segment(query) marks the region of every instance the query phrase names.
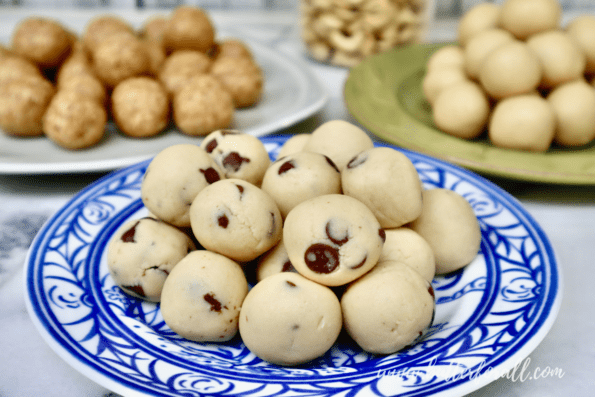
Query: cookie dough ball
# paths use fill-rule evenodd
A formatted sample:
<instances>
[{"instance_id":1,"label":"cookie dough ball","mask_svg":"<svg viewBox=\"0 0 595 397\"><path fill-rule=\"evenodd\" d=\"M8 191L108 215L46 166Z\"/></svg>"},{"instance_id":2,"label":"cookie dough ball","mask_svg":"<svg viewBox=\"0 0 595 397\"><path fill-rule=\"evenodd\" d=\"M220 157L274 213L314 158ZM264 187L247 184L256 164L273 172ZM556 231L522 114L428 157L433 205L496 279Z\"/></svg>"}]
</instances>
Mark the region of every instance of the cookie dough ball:
<instances>
[{"instance_id":1,"label":"cookie dough ball","mask_svg":"<svg viewBox=\"0 0 595 397\"><path fill-rule=\"evenodd\" d=\"M441 69L453 67L461 69L464 65L464 52L462 47L455 44L445 45L434 52L428 59L426 66L427 71L441 70Z\"/></svg>"},{"instance_id":2,"label":"cookie dough ball","mask_svg":"<svg viewBox=\"0 0 595 397\"><path fill-rule=\"evenodd\" d=\"M180 130L187 135L196 136L204 136L214 131L221 129L226 129L231 124L235 110L233 100L231 95L215 77L210 75L198 75L189 80L186 86L185 86L173 95L173 119Z\"/></svg>"},{"instance_id":3,"label":"cookie dough ball","mask_svg":"<svg viewBox=\"0 0 595 397\"><path fill-rule=\"evenodd\" d=\"M447 189L432 189L423 191L423 205L422 214L413 222L409 226L429 243L433 250L436 262L436 274L445 274L459 269L469 264L477 255L481 241L481 231L472 207L462 196L455 192Z\"/></svg>"},{"instance_id":4,"label":"cookie dough ball","mask_svg":"<svg viewBox=\"0 0 595 397\"><path fill-rule=\"evenodd\" d=\"M67 79L62 79L57 87L61 91L71 91L81 96L94 100L102 106L106 105L108 96L106 88L101 81L94 74L88 73L81 73L72 76Z\"/></svg>"},{"instance_id":5,"label":"cookie dough ball","mask_svg":"<svg viewBox=\"0 0 595 397\"><path fill-rule=\"evenodd\" d=\"M582 78L585 71L586 63L586 57L583 51L573 38L562 31L549 31L533 35L527 41L527 45L531 48L541 61L543 72L540 88L545 89L550 89L564 83Z\"/></svg>"},{"instance_id":6,"label":"cookie dough ball","mask_svg":"<svg viewBox=\"0 0 595 397\"><path fill-rule=\"evenodd\" d=\"M143 203L156 217L179 227L190 227L190 217L189 212L190 206L197 195L203 188L224 178L223 173L209 155L197 145L187 144L179 144L168 147L157 154L149 164L141 186L141 196Z\"/></svg>"},{"instance_id":7,"label":"cookie dough ball","mask_svg":"<svg viewBox=\"0 0 595 397\"><path fill-rule=\"evenodd\" d=\"M26 59L16 55L9 55L0 59L0 84L11 81L34 78L35 79L44 78L39 68L32 62Z\"/></svg>"},{"instance_id":8,"label":"cookie dough ball","mask_svg":"<svg viewBox=\"0 0 595 397\"><path fill-rule=\"evenodd\" d=\"M44 69L54 67L60 64L66 57L70 51L71 43L70 36L66 29L58 22L46 18L36 17L28 17L21 21L15 29L12 38L12 48L14 52L30 60Z\"/></svg>"},{"instance_id":9,"label":"cookie dough ball","mask_svg":"<svg viewBox=\"0 0 595 397\"><path fill-rule=\"evenodd\" d=\"M441 91L447 87L457 83L468 81L468 78L463 68L450 66L443 68L430 70L424 77L422 83L422 88L425 97L429 104L433 104Z\"/></svg>"},{"instance_id":10,"label":"cookie dough ball","mask_svg":"<svg viewBox=\"0 0 595 397\"><path fill-rule=\"evenodd\" d=\"M448 134L465 139L472 139L478 137L484 131L489 119L491 109L489 101L486 94L478 84L471 81L466 81L454 84L443 89L437 97L432 110L433 120L437 127Z\"/></svg>"},{"instance_id":11,"label":"cookie dough ball","mask_svg":"<svg viewBox=\"0 0 595 397\"><path fill-rule=\"evenodd\" d=\"M532 92L536 90L542 79L542 66L538 56L534 52L526 43L518 41L513 41L503 44L492 51L485 57L479 72L479 80L485 91L492 97L496 99L502 99L508 97Z\"/></svg>"},{"instance_id":12,"label":"cookie dough ball","mask_svg":"<svg viewBox=\"0 0 595 397\"><path fill-rule=\"evenodd\" d=\"M236 58L240 57L251 58L253 57L252 52L248 46L242 41L238 39L234 38L228 38L216 43L214 50L215 50L214 57L227 57Z\"/></svg>"},{"instance_id":13,"label":"cookie dough ball","mask_svg":"<svg viewBox=\"0 0 595 397\"><path fill-rule=\"evenodd\" d=\"M333 120L324 123L313 131L310 136L303 149L305 151L321 153L330 158L337 166L339 170L342 170L352 158L360 152L373 147L373 142L369 136L360 128L348 122L341 120Z\"/></svg>"},{"instance_id":14,"label":"cookie dough ball","mask_svg":"<svg viewBox=\"0 0 595 397\"><path fill-rule=\"evenodd\" d=\"M146 73L149 68L149 59L145 47L139 38L129 33L115 33L105 37L102 41L98 43L96 48L92 55L93 68L97 76L109 87L114 87L123 80Z\"/></svg>"},{"instance_id":15,"label":"cookie dough ball","mask_svg":"<svg viewBox=\"0 0 595 397\"><path fill-rule=\"evenodd\" d=\"M243 341L250 351L263 360L279 365L297 365L311 361L325 354L332 346L338 337L342 327L342 317L340 303L331 289L311 281L295 273L280 273L266 278L253 287L244 300L240 314L239 331Z\"/></svg>"},{"instance_id":16,"label":"cookie dough ball","mask_svg":"<svg viewBox=\"0 0 595 397\"><path fill-rule=\"evenodd\" d=\"M327 157L319 153L307 152L299 152L294 154L280 158L267 169L262 184L262 189L270 195L276 202L284 219L296 205L311 198L328 194L342 194L341 183L341 175L335 164Z\"/></svg>"},{"instance_id":17,"label":"cookie dough ball","mask_svg":"<svg viewBox=\"0 0 595 397\"><path fill-rule=\"evenodd\" d=\"M159 303L164 282L174 267L195 247L189 236L174 227L156 219L147 217L137 220L131 220L127 222L115 233L108 246L107 260L109 272L115 283L125 292L135 297Z\"/></svg>"},{"instance_id":18,"label":"cookie dough ball","mask_svg":"<svg viewBox=\"0 0 595 397\"><path fill-rule=\"evenodd\" d=\"M458 41L461 46L466 46L470 39L483 31L497 27L499 23L501 5L489 2L485 2L476 5L471 8L463 15L458 24L457 31L457 35Z\"/></svg>"},{"instance_id":19,"label":"cookie dough ball","mask_svg":"<svg viewBox=\"0 0 595 397\"><path fill-rule=\"evenodd\" d=\"M239 179L225 179L208 186L197 195L190 208L190 217L192 230L199 243L207 249L241 262L251 261L275 246L281 239L283 225L281 215L275 203L269 195L254 185Z\"/></svg>"},{"instance_id":20,"label":"cookie dough ball","mask_svg":"<svg viewBox=\"0 0 595 397\"><path fill-rule=\"evenodd\" d=\"M502 3L499 22L500 26L514 34L518 39L523 40L532 35L549 30L558 29L561 20L562 12L561 5L558 0L507 0Z\"/></svg>"},{"instance_id":21,"label":"cookie dough ball","mask_svg":"<svg viewBox=\"0 0 595 397\"><path fill-rule=\"evenodd\" d=\"M134 34L134 29L123 19L114 15L101 15L95 17L89 21L85 28L82 38L84 46L88 53L93 53L99 44L103 42L107 37L113 34L122 33Z\"/></svg>"},{"instance_id":22,"label":"cookie dough ball","mask_svg":"<svg viewBox=\"0 0 595 397\"><path fill-rule=\"evenodd\" d=\"M75 51L61 64L56 75L56 83L59 88L65 81L82 74L95 76L91 63L91 62L87 54L83 51Z\"/></svg>"},{"instance_id":23,"label":"cookie dough ball","mask_svg":"<svg viewBox=\"0 0 595 397\"><path fill-rule=\"evenodd\" d=\"M43 116L47 109L55 93L55 89L51 83L42 77L32 77L6 81L0 84L0 127L6 134L21 136L34 136L43 134Z\"/></svg>"},{"instance_id":24,"label":"cookie dough ball","mask_svg":"<svg viewBox=\"0 0 595 397\"><path fill-rule=\"evenodd\" d=\"M478 33L475 37L470 38L464 50L464 69L467 75L472 79L477 79L483 63L488 54L503 44L511 42L515 40L513 35L509 32L503 29L497 28L491 28Z\"/></svg>"},{"instance_id":25,"label":"cookie dough ball","mask_svg":"<svg viewBox=\"0 0 595 397\"><path fill-rule=\"evenodd\" d=\"M422 186L418 173L410 160L402 153L392 148L386 147L376 147L362 152L352 159L343 170L341 174L342 184L344 194L355 198L366 205L372 212L383 228L395 228L414 220L420 215L422 208L421 196Z\"/></svg>"},{"instance_id":26,"label":"cookie dough ball","mask_svg":"<svg viewBox=\"0 0 595 397\"><path fill-rule=\"evenodd\" d=\"M15 55L9 49L4 46L5 45L0 44L0 61L5 58L10 56Z\"/></svg>"},{"instance_id":27,"label":"cookie dough ball","mask_svg":"<svg viewBox=\"0 0 595 397\"><path fill-rule=\"evenodd\" d=\"M296 206L287 216L283 230L283 241L292 264L300 274L323 285L336 286L347 284L364 274L376 265L381 253L385 235L384 231L370 209L364 204L350 196L335 194L315 197Z\"/></svg>"},{"instance_id":28,"label":"cookie dough ball","mask_svg":"<svg viewBox=\"0 0 595 397\"><path fill-rule=\"evenodd\" d=\"M200 8L189 6L178 6L172 13L168 21L163 34L164 46L171 52L181 49L191 49L206 52L212 47L215 41L215 29L206 12Z\"/></svg>"},{"instance_id":29,"label":"cookie dough ball","mask_svg":"<svg viewBox=\"0 0 595 397\"><path fill-rule=\"evenodd\" d=\"M187 85L188 81L195 76L207 73L213 61L204 53L194 50L179 50L170 55L165 60L159 73L159 78L169 93L175 93Z\"/></svg>"},{"instance_id":30,"label":"cookie dough ball","mask_svg":"<svg viewBox=\"0 0 595 397\"><path fill-rule=\"evenodd\" d=\"M163 39L165 31L168 21L169 17L162 15L155 15L148 18L143 24L139 32L142 37L149 40L154 41L158 43L163 47Z\"/></svg>"},{"instance_id":31,"label":"cookie dough ball","mask_svg":"<svg viewBox=\"0 0 595 397\"><path fill-rule=\"evenodd\" d=\"M153 77L158 77L159 73L160 72L167 57L165 50L162 45L162 44L152 39L143 39L142 42L145 47L145 49L149 62L148 70L148 74Z\"/></svg>"},{"instance_id":32,"label":"cookie dough ball","mask_svg":"<svg viewBox=\"0 0 595 397\"><path fill-rule=\"evenodd\" d=\"M190 253L176 265L166 280L162 292L160 308L165 323L177 334L189 340L200 342L221 342L228 341L236 335L238 330L238 319L242 304L248 292L248 284L242 269L239 264L221 255L203 250L198 250Z\"/></svg>"},{"instance_id":33,"label":"cookie dough ball","mask_svg":"<svg viewBox=\"0 0 595 397\"><path fill-rule=\"evenodd\" d=\"M377 266L383 266L394 262L403 263L415 270L427 281L431 282L435 276L436 270L435 257L432 249L428 242L416 232L407 227L402 227L398 228L385 230L386 236L386 240L380 257Z\"/></svg>"},{"instance_id":34,"label":"cookie dough ball","mask_svg":"<svg viewBox=\"0 0 595 397\"><path fill-rule=\"evenodd\" d=\"M257 262L256 271L256 277L257 283L267 277L278 273L287 272L297 272L293 266L290 260L282 240L278 244L259 258Z\"/></svg>"},{"instance_id":35,"label":"cookie dough ball","mask_svg":"<svg viewBox=\"0 0 595 397\"><path fill-rule=\"evenodd\" d=\"M148 137L156 135L164 129L169 121L169 99L167 93L160 83L149 77L134 77L123 81L116 86L113 91L111 96L112 106L112 113L117 126L127 135L135 137Z\"/></svg>"},{"instance_id":36,"label":"cookie dough ball","mask_svg":"<svg viewBox=\"0 0 595 397\"><path fill-rule=\"evenodd\" d=\"M595 139L595 102L595 89L584 80L582 79L557 86L547 97L547 100L552 107L557 119L557 124L554 139L558 144L565 146L580 146L588 143Z\"/></svg>"},{"instance_id":37,"label":"cookie dough ball","mask_svg":"<svg viewBox=\"0 0 595 397\"><path fill-rule=\"evenodd\" d=\"M591 15L580 15L571 20L566 27L565 30L570 37L572 37L582 50L586 58L586 65L585 70L587 74L595 74L595 42L592 37L595 37L595 16Z\"/></svg>"},{"instance_id":38,"label":"cookie dough ball","mask_svg":"<svg viewBox=\"0 0 595 397\"><path fill-rule=\"evenodd\" d=\"M260 67L251 58L243 57L239 57L219 56L213 63L210 73L219 79L227 90L231 93L234 103L237 108L243 108L251 106L257 103L262 95L264 87L264 75Z\"/></svg>"},{"instance_id":39,"label":"cookie dough ball","mask_svg":"<svg viewBox=\"0 0 595 397\"><path fill-rule=\"evenodd\" d=\"M392 354L412 344L431 324L433 317L435 305L432 286L419 273L404 264L396 262L392 265L374 269L349 285L342 295L341 302L345 330L361 348L368 352L376 354Z\"/></svg>"},{"instance_id":40,"label":"cookie dough ball","mask_svg":"<svg viewBox=\"0 0 595 397\"><path fill-rule=\"evenodd\" d=\"M282 145L277 154L277 159L280 159L282 157L303 151L304 146L309 139L311 134L305 133L301 134L293 135Z\"/></svg>"},{"instance_id":41,"label":"cookie dough ball","mask_svg":"<svg viewBox=\"0 0 595 397\"><path fill-rule=\"evenodd\" d=\"M494 145L505 148L541 152L546 151L550 146L554 137L557 121L552 106L541 96L533 94L528 94L507 98L501 101L495 106L490 119L488 129L489 138Z\"/></svg>"},{"instance_id":42,"label":"cookie dough ball","mask_svg":"<svg viewBox=\"0 0 595 397\"><path fill-rule=\"evenodd\" d=\"M234 130L219 130L213 132L206 136L201 145L220 167L224 173L226 178L233 178L245 180L259 187L271 162L267 151L263 143L257 137Z\"/></svg>"}]
</instances>

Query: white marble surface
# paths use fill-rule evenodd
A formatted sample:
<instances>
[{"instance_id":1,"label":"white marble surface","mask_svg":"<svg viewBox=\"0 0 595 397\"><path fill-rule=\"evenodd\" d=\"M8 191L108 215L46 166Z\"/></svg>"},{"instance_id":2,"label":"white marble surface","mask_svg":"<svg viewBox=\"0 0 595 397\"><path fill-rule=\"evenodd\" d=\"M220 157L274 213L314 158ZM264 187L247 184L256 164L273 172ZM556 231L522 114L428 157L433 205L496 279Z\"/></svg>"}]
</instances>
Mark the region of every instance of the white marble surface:
<instances>
[{"instance_id":1,"label":"white marble surface","mask_svg":"<svg viewBox=\"0 0 595 397\"><path fill-rule=\"evenodd\" d=\"M595 371L595 344L591 338L595 335L595 273L595 186L579 187L520 183L498 179L494 181L517 198L542 227L552 243L564 276L564 296L557 320L544 340L529 356L525 375L532 375L532 379L515 377L500 379L474 392L470 396L592 396L593 390L592 375ZM26 311L23 295L24 288L22 267L27 248L41 224L77 192L103 174L40 176L15 175L0 177L0 397L59 396L84 396L95 397L116 395L86 378L59 358L40 337ZM239 32L296 57L301 57L319 75L329 91L329 101L320 113L282 132L310 131L324 121L339 118L355 123L348 113L343 100L343 85L348 72L344 69L312 62L305 57L299 38L297 14L291 13L261 13L213 12L215 24L233 24ZM72 27L80 31L91 15L89 11L65 12L34 10L36 14L43 13L69 22ZM14 23L27 13L2 9L0 13L0 41L6 44ZM454 39L454 23L443 22L433 27L428 39L445 41ZM135 23L142 21L147 15L126 11L124 15ZM557 376L542 376L548 368L558 370Z\"/></svg>"}]
</instances>

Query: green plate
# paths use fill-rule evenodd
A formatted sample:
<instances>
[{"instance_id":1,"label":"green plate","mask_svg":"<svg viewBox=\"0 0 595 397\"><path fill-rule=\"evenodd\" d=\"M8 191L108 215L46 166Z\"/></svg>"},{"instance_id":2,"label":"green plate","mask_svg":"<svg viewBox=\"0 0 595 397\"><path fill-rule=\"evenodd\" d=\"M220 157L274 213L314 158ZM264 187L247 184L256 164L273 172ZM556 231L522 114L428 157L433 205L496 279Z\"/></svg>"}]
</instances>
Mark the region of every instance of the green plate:
<instances>
[{"instance_id":1,"label":"green plate","mask_svg":"<svg viewBox=\"0 0 595 397\"><path fill-rule=\"evenodd\" d=\"M428 56L445 44L415 44L369 57L350 71L344 86L344 92L347 108L354 118L372 133L382 139L399 146L436 157L462 166L483 174L519 180L546 183L585 185L595 185L595 143L584 147L571 149L554 147L544 153L538 153L500 148L491 145L486 137L473 140L464 140L439 131L433 123L430 105L426 101L421 88Z\"/></svg>"}]
</instances>

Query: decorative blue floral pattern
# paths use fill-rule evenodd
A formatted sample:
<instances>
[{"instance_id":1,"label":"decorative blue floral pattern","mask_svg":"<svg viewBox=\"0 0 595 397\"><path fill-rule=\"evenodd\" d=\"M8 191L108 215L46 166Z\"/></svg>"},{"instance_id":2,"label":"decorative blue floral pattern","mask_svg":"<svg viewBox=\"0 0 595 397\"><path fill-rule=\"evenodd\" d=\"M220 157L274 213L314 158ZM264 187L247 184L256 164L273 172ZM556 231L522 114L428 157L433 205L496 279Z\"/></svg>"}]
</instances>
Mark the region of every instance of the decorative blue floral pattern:
<instances>
[{"instance_id":1,"label":"decorative blue floral pattern","mask_svg":"<svg viewBox=\"0 0 595 397\"><path fill-rule=\"evenodd\" d=\"M542 231L516 200L483 178L454 166L416 153L404 151L416 167L425 188L448 188L464 196L474 208L482 230L482 243L477 258L463 270L435 279L436 313L433 325L414 345L396 354L378 357L363 351L343 333L334 347L324 356L310 364L296 367L280 367L261 361L246 348L239 337L223 344L195 343L182 339L170 330L161 317L158 305L131 298L114 285L107 270L105 250L110 238L123 221L146 214L140 198L140 186L148 161L114 173L85 189L45 224L32 245L28 255L26 276L29 310L42 335L64 359L98 382L118 393L175 396L337 396L375 395L380 396L461 395L489 383L491 370L506 371L531 351L544 336L556 316L561 296L560 276L552 249ZM262 138L273 159L287 136Z\"/></svg>"}]
</instances>

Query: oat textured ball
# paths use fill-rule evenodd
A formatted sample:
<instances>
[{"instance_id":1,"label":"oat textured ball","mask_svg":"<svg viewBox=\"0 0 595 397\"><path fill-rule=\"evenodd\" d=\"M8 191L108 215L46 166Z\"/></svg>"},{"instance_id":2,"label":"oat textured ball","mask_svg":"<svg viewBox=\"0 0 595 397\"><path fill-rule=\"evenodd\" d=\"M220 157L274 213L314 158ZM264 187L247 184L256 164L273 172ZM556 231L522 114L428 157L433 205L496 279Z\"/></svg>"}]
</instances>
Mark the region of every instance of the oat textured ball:
<instances>
[{"instance_id":1,"label":"oat textured ball","mask_svg":"<svg viewBox=\"0 0 595 397\"><path fill-rule=\"evenodd\" d=\"M234 103L237 108L243 108L251 106L258 102L262 95L264 87L264 78L263 71L255 61L247 57L239 57L219 56L213 63L210 72L219 79L227 90L231 93Z\"/></svg>"},{"instance_id":2,"label":"oat textured ball","mask_svg":"<svg viewBox=\"0 0 595 397\"><path fill-rule=\"evenodd\" d=\"M120 82L128 78L140 75L148 71L149 67L149 59L145 47L139 38L129 33L124 32L111 34L98 43L92 55L93 66L96 74L107 86L114 87Z\"/></svg>"},{"instance_id":3,"label":"oat textured ball","mask_svg":"<svg viewBox=\"0 0 595 397\"><path fill-rule=\"evenodd\" d=\"M159 72L159 78L169 93L174 94L182 88L186 86L188 82L192 77L208 73L212 60L204 53L194 50L177 50L166 58Z\"/></svg>"},{"instance_id":4,"label":"oat textured ball","mask_svg":"<svg viewBox=\"0 0 595 397\"><path fill-rule=\"evenodd\" d=\"M70 51L71 43L71 39L69 34L65 28L59 23L50 19L38 17L29 17L22 20L15 29L12 38L12 48L14 52L30 60L43 68L48 68L57 66L64 60Z\"/></svg>"},{"instance_id":5,"label":"oat textured ball","mask_svg":"<svg viewBox=\"0 0 595 397\"><path fill-rule=\"evenodd\" d=\"M154 79L147 77L134 77L123 81L116 86L113 91L111 96L112 104L112 113L115 121L119 128L127 135L135 137L148 137L156 135L164 129L169 121L169 99L167 93L161 84Z\"/></svg>"},{"instance_id":6,"label":"oat textured ball","mask_svg":"<svg viewBox=\"0 0 595 397\"><path fill-rule=\"evenodd\" d=\"M178 6L172 13L167 22L165 29L163 33L164 45L170 52L181 49L191 49L206 52L212 47L215 42L215 29L209 17L205 11L198 7L186 6Z\"/></svg>"},{"instance_id":7,"label":"oat textured ball","mask_svg":"<svg viewBox=\"0 0 595 397\"><path fill-rule=\"evenodd\" d=\"M93 53L99 44L103 42L107 37L115 33L123 33L134 34L134 30L128 22L114 15L99 15L88 22L82 36L84 47L89 53Z\"/></svg>"},{"instance_id":8,"label":"oat textured ball","mask_svg":"<svg viewBox=\"0 0 595 397\"><path fill-rule=\"evenodd\" d=\"M32 62L22 57L15 55L10 55L0 59L0 84L13 80L28 79L32 77L36 79L40 78L44 78L39 68Z\"/></svg>"},{"instance_id":9,"label":"oat textured ball","mask_svg":"<svg viewBox=\"0 0 595 397\"><path fill-rule=\"evenodd\" d=\"M61 91L72 91L80 95L94 100L103 106L106 105L108 96L107 91L101 80L91 73L82 73L66 78L62 79L58 85L58 89Z\"/></svg>"},{"instance_id":10,"label":"oat textured ball","mask_svg":"<svg viewBox=\"0 0 595 397\"><path fill-rule=\"evenodd\" d=\"M56 75L56 83L58 87L65 81L82 74L95 76L89 57L85 51L74 51L66 58L59 68Z\"/></svg>"}]
</instances>

